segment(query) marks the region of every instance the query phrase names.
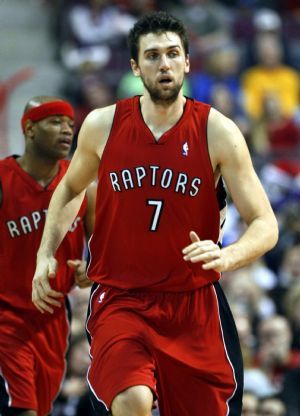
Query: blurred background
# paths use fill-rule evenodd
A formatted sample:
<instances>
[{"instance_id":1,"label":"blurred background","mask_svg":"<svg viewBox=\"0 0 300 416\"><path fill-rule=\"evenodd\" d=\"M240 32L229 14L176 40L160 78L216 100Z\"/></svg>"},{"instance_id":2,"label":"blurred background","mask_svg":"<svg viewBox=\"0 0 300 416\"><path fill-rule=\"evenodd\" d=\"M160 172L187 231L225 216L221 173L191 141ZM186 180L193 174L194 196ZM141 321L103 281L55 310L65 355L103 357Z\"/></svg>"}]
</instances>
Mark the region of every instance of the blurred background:
<instances>
[{"instance_id":1,"label":"blurred background","mask_svg":"<svg viewBox=\"0 0 300 416\"><path fill-rule=\"evenodd\" d=\"M141 81L131 75L125 36L135 20L150 10L165 10L182 19L190 34L191 71L184 85L185 94L210 104L235 121L245 136L255 167L268 195L279 222L280 238L276 247L263 258L246 268L224 274L221 282L233 311L240 337L245 365L245 386L243 416L300 416L300 131L299 91L300 59L300 0L294 0L69 0L0 0L0 157L23 152L23 140L20 123L24 107L29 98L35 95L57 95L67 99L75 106L77 131L88 112L95 108L109 105L118 99L142 93ZM85 319L89 290L74 289L71 295L73 314L71 346L68 356L68 370L66 380L54 407L53 416L89 415L91 411L88 400L85 376L89 364L88 347L85 335ZM229 200L223 243L228 245L239 236L244 225Z\"/></svg>"}]
</instances>

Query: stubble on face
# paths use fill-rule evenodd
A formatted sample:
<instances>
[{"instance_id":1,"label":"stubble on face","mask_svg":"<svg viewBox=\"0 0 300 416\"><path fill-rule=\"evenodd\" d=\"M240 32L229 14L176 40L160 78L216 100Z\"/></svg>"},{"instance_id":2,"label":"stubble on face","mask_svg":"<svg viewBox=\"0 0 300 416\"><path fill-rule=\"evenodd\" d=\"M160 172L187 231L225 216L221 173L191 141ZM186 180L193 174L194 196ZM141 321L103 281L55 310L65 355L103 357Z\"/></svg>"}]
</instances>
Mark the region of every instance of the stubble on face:
<instances>
[{"instance_id":1,"label":"stubble on face","mask_svg":"<svg viewBox=\"0 0 300 416\"><path fill-rule=\"evenodd\" d=\"M183 80L180 82L175 83L175 85L167 90L163 90L155 86L153 82L147 81L145 77L141 74L141 79L143 83L144 86L148 92L153 103L160 106L167 107L174 103L177 99L180 92L183 86Z\"/></svg>"}]
</instances>

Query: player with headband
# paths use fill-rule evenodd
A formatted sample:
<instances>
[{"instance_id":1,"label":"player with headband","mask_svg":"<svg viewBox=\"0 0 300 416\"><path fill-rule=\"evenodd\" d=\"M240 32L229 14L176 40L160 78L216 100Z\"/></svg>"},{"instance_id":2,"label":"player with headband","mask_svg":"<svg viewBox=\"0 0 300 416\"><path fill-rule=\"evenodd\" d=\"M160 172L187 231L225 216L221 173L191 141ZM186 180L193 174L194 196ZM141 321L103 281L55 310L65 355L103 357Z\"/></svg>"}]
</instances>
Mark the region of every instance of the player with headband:
<instances>
[{"instance_id":1,"label":"player with headband","mask_svg":"<svg viewBox=\"0 0 300 416\"><path fill-rule=\"evenodd\" d=\"M80 196L82 202L78 213L70 206L69 214L73 217L74 221L56 255L56 260L51 266L51 286L58 294L48 306L48 313L42 314L35 308L31 300L32 277L35 269L35 260L44 225L49 202L53 192L68 168L69 161L64 160L69 154L74 134L74 111L69 103L56 97L41 96L32 98L27 104L21 121L21 125L25 139L25 152L20 156L16 155L10 156L0 161L0 227L1 239L0 264L0 415L45 416L51 412L52 402L58 393L65 371L65 356L69 336L68 305L67 294L76 282L82 288L90 284L84 273L85 265L82 259L85 238L90 236L93 224L95 187L89 188L86 194ZM54 309L52 306L61 306Z\"/></svg>"}]
</instances>

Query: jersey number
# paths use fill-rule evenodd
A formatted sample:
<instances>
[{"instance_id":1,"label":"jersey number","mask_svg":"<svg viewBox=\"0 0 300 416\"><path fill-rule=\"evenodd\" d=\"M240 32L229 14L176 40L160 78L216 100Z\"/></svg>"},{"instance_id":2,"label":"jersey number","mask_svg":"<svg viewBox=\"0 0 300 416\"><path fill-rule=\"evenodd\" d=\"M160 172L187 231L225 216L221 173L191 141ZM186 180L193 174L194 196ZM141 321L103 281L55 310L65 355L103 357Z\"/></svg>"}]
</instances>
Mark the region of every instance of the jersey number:
<instances>
[{"instance_id":1,"label":"jersey number","mask_svg":"<svg viewBox=\"0 0 300 416\"><path fill-rule=\"evenodd\" d=\"M153 232L157 231L159 224L160 218L161 216L164 203L164 201L162 200L157 200L149 199L145 201L148 206L153 206L154 208L150 224L149 231Z\"/></svg>"}]
</instances>

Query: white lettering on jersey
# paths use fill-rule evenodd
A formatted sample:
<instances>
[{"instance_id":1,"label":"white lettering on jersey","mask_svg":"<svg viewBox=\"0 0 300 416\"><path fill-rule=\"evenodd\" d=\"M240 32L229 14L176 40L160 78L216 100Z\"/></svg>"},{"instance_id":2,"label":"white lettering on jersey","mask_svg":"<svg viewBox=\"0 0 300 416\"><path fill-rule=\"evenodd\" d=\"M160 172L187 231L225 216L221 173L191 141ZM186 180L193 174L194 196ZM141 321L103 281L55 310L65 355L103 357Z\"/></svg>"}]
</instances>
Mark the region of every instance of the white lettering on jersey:
<instances>
[{"instance_id":1,"label":"white lettering on jersey","mask_svg":"<svg viewBox=\"0 0 300 416\"><path fill-rule=\"evenodd\" d=\"M174 192L193 197L197 195L202 181L199 177L190 178L185 172L178 172L177 177L173 170L169 168L162 169L158 166L151 165L147 167L139 166L131 169L124 169L117 172L115 171L109 173L112 187L115 192L120 192L131 189L142 188L146 180L150 181L150 185L153 187L158 187L165 189L173 188Z\"/></svg>"},{"instance_id":2,"label":"white lettering on jersey","mask_svg":"<svg viewBox=\"0 0 300 416\"><path fill-rule=\"evenodd\" d=\"M6 223L11 237L20 236L21 234L17 227L17 226L16 222L11 220Z\"/></svg>"},{"instance_id":3,"label":"white lettering on jersey","mask_svg":"<svg viewBox=\"0 0 300 416\"><path fill-rule=\"evenodd\" d=\"M165 169L162 175L161 182L161 187L165 189L170 187L171 181L172 181L173 173L171 169Z\"/></svg>"},{"instance_id":4,"label":"white lettering on jersey","mask_svg":"<svg viewBox=\"0 0 300 416\"><path fill-rule=\"evenodd\" d=\"M123 169L121 175L122 173L122 179L124 186L126 190L129 189L133 189L134 187L134 186L130 170L127 169Z\"/></svg>"},{"instance_id":5,"label":"white lettering on jersey","mask_svg":"<svg viewBox=\"0 0 300 416\"><path fill-rule=\"evenodd\" d=\"M143 180L146 176L146 171L144 167L137 167L135 168L137 181L138 187L142 187L142 178Z\"/></svg>"},{"instance_id":6,"label":"white lettering on jersey","mask_svg":"<svg viewBox=\"0 0 300 416\"><path fill-rule=\"evenodd\" d=\"M20 219L20 224L22 228L24 234L26 234L32 232L32 229L29 218L25 216L22 216Z\"/></svg>"},{"instance_id":7,"label":"white lettering on jersey","mask_svg":"<svg viewBox=\"0 0 300 416\"><path fill-rule=\"evenodd\" d=\"M41 219L41 215L40 212L36 211L35 210L32 214L32 216L34 227L37 231L38 228L38 225Z\"/></svg>"},{"instance_id":8,"label":"white lettering on jersey","mask_svg":"<svg viewBox=\"0 0 300 416\"><path fill-rule=\"evenodd\" d=\"M118 181L118 177L116 172L112 172L110 173L110 177L112 185L112 186L115 192L116 191L121 192L121 189Z\"/></svg>"},{"instance_id":9,"label":"white lettering on jersey","mask_svg":"<svg viewBox=\"0 0 300 416\"><path fill-rule=\"evenodd\" d=\"M34 211L26 216L22 216L17 220L10 220L6 222L9 234L12 238L17 237L31 233L35 231L44 226L44 221L41 221L43 216L45 217L47 213L47 209L39 211ZM76 217L69 230L69 232L74 232L81 220L81 217Z\"/></svg>"}]
</instances>

